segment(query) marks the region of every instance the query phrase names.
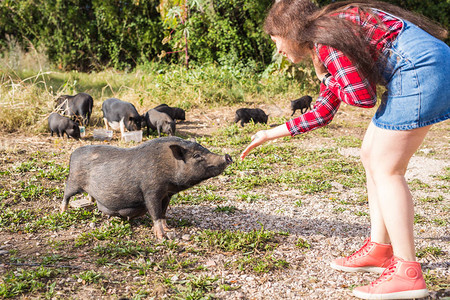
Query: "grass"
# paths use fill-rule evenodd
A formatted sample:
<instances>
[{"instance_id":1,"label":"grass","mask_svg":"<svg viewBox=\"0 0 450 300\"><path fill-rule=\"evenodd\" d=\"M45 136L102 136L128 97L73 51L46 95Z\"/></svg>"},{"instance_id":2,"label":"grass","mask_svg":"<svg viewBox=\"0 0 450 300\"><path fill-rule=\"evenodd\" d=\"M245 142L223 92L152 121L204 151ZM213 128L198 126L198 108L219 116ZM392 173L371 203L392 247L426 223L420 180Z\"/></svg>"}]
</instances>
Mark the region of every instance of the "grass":
<instances>
[{"instance_id":1,"label":"grass","mask_svg":"<svg viewBox=\"0 0 450 300\"><path fill-rule=\"evenodd\" d=\"M24 294L31 293L45 292L50 290L52 286L52 279L56 277L59 273L64 271L42 267L40 267L34 270L20 270L7 272L3 277L3 281L0 285L0 296L4 298L11 298L19 296Z\"/></svg>"},{"instance_id":2,"label":"grass","mask_svg":"<svg viewBox=\"0 0 450 300\"><path fill-rule=\"evenodd\" d=\"M256 101L267 102L275 98L281 97L280 92L287 98L291 95L302 93L309 93L314 90L307 86L303 86L304 91L300 91L294 79L281 73L264 78L250 70L242 71L231 70L213 65L193 67L188 70L181 66L171 66L155 63L146 66L137 68L134 72L127 73L110 70L96 73L62 72L41 69L25 71L15 70L2 67L3 75L0 79L0 93L2 97L0 115L0 126L7 131L19 130L33 132L42 132L46 130L46 117L53 111L53 103L59 95L66 94L72 95L81 92L88 92L94 99L94 110L99 113L102 102L107 98L114 97L133 103L140 113L161 103L165 103L187 109L198 107L206 107L242 104L248 101Z\"/></svg>"},{"instance_id":3,"label":"grass","mask_svg":"<svg viewBox=\"0 0 450 300\"><path fill-rule=\"evenodd\" d=\"M58 139L46 141L46 115L54 109L52 104L57 95L84 91L94 95L94 126L100 126L101 118L100 105L107 97L116 97L131 102L141 111L163 102L190 110L194 109L208 112L209 108L268 105L276 105L299 94L314 94L317 86L296 82L279 73L265 78L255 74L234 72L214 66L196 67L188 71L155 63L126 74L111 70L89 74L53 71L5 71L0 80L0 124L6 133L17 131L17 136L33 137L41 143L28 146L25 141L19 145L3 142L4 136L0 137L0 233L7 243L0 245L9 252L1 256L6 266L0 273L0 298L62 298L61 294L81 299L88 297L144 299L215 299L217 294L230 298L246 293L248 282L240 279L241 274L259 281L276 281L289 275L302 259L312 256L316 259L323 259L322 247L333 246L330 237L355 237L369 222L364 170L358 157L340 155L339 149L361 146L362 121L336 116L336 123L308 134L267 143L254 149L242 163L237 158L254 133L289 120L288 116L270 116L271 124L247 124L244 128L230 122L205 135L195 136L198 142L216 153L229 153L235 160L219 178L213 178L174 196L170 203L167 222L174 230L175 239L159 241L154 238L152 220L147 216L130 221L106 217L94 208L70 209L63 213L57 212L68 173L69 155L77 146L101 142L88 140L77 142ZM444 174L431 177L438 185L415 178L408 182L414 192L431 192L415 201L419 208L414 219L420 235L430 227L441 230L449 224L448 188L445 184L450 175L448 167ZM443 261L448 257L447 248L438 239L416 251L418 259L435 262ZM448 286L445 275L434 270L424 270L428 288L435 291ZM299 279L312 295L321 295L308 283L323 281L318 276ZM333 219L323 219L321 211L333 212ZM112 140L109 144L127 148L131 145ZM346 227L343 233L334 230L340 224ZM275 201L285 201L285 206L276 208ZM342 107L353 114L357 110L351 107ZM255 231L251 229L260 220L264 220ZM348 218L352 220L351 228L343 220Z\"/></svg>"},{"instance_id":4,"label":"grass","mask_svg":"<svg viewBox=\"0 0 450 300\"><path fill-rule=\"evenodd\" d=\"M266 251L274 249L277 245L274 239L274 233L266 231L261 226L261 229L247 232L224 230L216 231L204 230L193 239L203 247L220 249L226 251L239 251L245 253L252 253L256 251Z\"/></svg>"}]
</instances>

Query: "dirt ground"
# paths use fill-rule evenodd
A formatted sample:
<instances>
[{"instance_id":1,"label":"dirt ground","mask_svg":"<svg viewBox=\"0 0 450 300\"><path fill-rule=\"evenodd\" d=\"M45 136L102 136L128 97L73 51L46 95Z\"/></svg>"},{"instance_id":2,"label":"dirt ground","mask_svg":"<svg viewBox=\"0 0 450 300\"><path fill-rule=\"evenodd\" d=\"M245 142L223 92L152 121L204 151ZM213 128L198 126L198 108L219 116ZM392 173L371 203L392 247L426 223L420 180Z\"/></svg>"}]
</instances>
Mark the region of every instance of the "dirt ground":
<instances>
[{"instance_id":1,"label":"dirt ground","mask_svg":"<svg viewBox=\"0 0 450 300\"><path fill-rule=\"evenodd\" d=\"M364 187L349 190L336 183L329 192L306 195L293 188L284 186L261 187L248 193L263 195L268 199L249 203L238 199L241 192L226 185L232 180L228 174L209 180L204 184L205 188L215 187L214 193L225 199L219 206L236 208L236 213L217 215L215 203L185 204L173 204L169 211L169 218L176 231L170 238L173 243L158 244L153 235L151 223L147 218L131 221L132 234L112 242L140 241L157 249L156 253L145 252L122 257L92 252L93 248L107 245L105 240L97 239L81 246L75 245L82 235L107 225L116 226L114 221L96 213L95 207L84 208L94 214L86 221L81 217L80 223L61 228L43 225L34 231L25 230L23 224L12 225L0 217L0 284L8 285L10 277L41 266L60 270L58 274L43 280L44 286L36 289L28 288L14 298L21 299L132 299L249 299L352 299L351 288L376 279L372 273L345 274L330 270L327 262L341 255L347 255L359 247L368 233L369 218L349 213L361 210L368 212L367 205L353 204L346 206L349 212L336 213L336 205L328 200L338 196L342 201L352 202L358 193L364 193ZM416 205L416 213L426 221L415 224L417 249L437 248L441 250L420 257L432 299L450 297L450 221L448 213L450 206L449 176L450 160L450 122L446 121L433 126L422 145L410 162L406 178L415 187L412 191ZM119 140L117 132L111 142L92 140L92 127L87 128L87 137L80 141L51 137L50 134L0 133L0 203L5 211L26 210L45 221L45 216L57 214L65 181L42 180L37 172L18 173L17 167L35 158L39 161L53 162L67 167L71 152L80 146L94 144L107 144L130 147ZM290 233L275 235L276 249L271 253L272 257L289 262L289 266L260 273L238 267L229 267L247 254L199 248L194 238L203 230L251 231L260 229L262 224L267 231ZM353 147L338 147L335 137L352 136L361 140L374 109L362 110L346 106L341 108L329 128L328 134L308 133L309 138L275 141L269 143L290 144L309 152L328 147L336 147L338 155L357 161L360 149ZM231 124L235 108L218 108L206 110L194 109L187 112L187 120L177 125L178 135L194 138L216 136L219 130ZM31 185L37 182L47 189L58 188L59 192L40 195L31 201L22 201L13 191L26 188L18 182ZM284 117L289 117L290 111L280 103L257 106L269 113L271 127ZM231 151L234 161L246 145L211 146L212 150L223 153ZM191 276L216 277L217 281L201 288L202 293L194 295L199 290ZM163 267L161 263L169 258L180 263L190 261L195 267L178 268ZM102 275L98 278L83 278L79 274L91 270ZM299 238L307 240L311 247L303 248L295 246ZM185 227L177 225L177 220L188 220L192 226ZM438 203L415 200L427 198L437 199ZM267 254L255 255L249 258L258 259ZM292 204L301 200L301 208ZM107 263L97 263L102 257ZM441 220L438 225L431 220Z\"/></svg>"}]
</instances>

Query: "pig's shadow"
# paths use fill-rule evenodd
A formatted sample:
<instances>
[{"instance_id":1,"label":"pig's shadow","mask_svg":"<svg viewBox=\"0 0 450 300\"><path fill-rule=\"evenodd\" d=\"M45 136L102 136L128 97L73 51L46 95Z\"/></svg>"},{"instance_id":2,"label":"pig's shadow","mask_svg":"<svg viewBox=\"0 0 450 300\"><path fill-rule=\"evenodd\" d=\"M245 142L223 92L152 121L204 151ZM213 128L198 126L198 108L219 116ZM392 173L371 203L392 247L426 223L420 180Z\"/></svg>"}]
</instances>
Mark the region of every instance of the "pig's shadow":
<instances>
[{"instance_id":1,"label":"pig's shadow","mask_svg":"<svg viewBox=\"0 0 450 300\"><path fill-rule=\"evenodd\" d=\"M367 237L370 232L370 222L368 218L366 222L362 223L358 222L349 222L335 219L331 219L322 217L313 215L309 217L301 216L296 216L292 217L283 215L277 215L267 214L257 210L245 210L240 209L231 214L223 212L214 212L215 207L207 206L171 206L167 212L168 222L170 219L179 220L186 220L194 226L202 229L217 230L243 231L247 232L255 230L261 230L261 226L266 230L276 232L288 232L293 235L304 236L322 235L326 237L331 237L335 236L347 238L350 237ZM442 242L450 241L450 236L442 236L436 239Z\"/></svg>"},{"instance_id":2,"label":"pig's shadow","mask_svg":"<svg viewBox=\"0 0 450 300\"><path fill-rule=\"evenodd\" d=\"M327 237L336 236L348 237L351 236L366 236L369 232L369 221L366 223L352 223L320 217L311 216L310 218L300 217L291 217L283 215L275 215L267 214L257 210L245 210L239 209L233 213L215 212L214 207L208 206L171 206L167 213L168 220L172 225L178 222L170 222L172 220L185 220L193 226L203 229L218 230L242 231L247 232L255 230L260 230L262 226L265 230L277 232L286 232L297 235L304 236L320 234Z\"/></svg>"}]
</instances>

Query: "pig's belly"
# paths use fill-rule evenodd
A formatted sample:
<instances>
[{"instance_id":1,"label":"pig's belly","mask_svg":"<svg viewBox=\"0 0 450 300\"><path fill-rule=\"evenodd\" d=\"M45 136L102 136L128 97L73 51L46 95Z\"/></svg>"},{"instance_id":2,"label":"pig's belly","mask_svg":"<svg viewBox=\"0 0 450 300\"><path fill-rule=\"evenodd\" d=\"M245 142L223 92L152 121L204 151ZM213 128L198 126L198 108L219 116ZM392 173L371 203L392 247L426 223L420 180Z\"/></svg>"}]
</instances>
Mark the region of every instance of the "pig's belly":
<instances>
[{"instance_id":1,"label":"pig's belly","mask_svg":"<svg viewBox=\"0 0 450 300\"><path fill-rule=\"evenodd\" d=\"M122 217L133 218L138 217L144 215L147 211L145 204L140 205L136 204L132 206L125 206L117 207L105 206L104 204L97 200L97 206L99 210L105 214L112 216L118 216Z\"/></svg>"}]
</instances>

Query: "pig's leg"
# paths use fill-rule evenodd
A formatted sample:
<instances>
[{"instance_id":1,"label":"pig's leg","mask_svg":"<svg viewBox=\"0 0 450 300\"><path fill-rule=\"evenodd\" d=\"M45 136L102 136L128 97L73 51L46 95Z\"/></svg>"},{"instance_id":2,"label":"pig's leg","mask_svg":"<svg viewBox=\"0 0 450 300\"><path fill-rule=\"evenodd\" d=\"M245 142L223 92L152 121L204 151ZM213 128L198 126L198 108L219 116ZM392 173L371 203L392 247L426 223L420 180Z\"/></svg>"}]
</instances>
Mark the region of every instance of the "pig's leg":
<instances>
[{"instance_id":1,"label":"pig's leg","mask_svg":"<svg viewBox=\"0 0 450 300\"><path fill-rule=\"evenodd\" d=\"M159 124L157 127L158 137L161 137L161 127Z\"/></svg>"},{"instance_id":2,"label":"pig's leg","mask_svg":"<svg viewBox=\"0 0 450 300\"><path fill-rule=\"evenodd\" d=\"M51 135L53 138L53 133L54 133L52 129L51 131Z\"/></svg>"},{"instance_id":3,"label":"pig's leg","mask_svg":"<svg viewBox=\"0 0 450 300\"><path fill-rule=\"evenodd\" d=\"M108 122L106 118L103 119L105 124L106 130L108 130Z\"/></svg>"},{"instance_id":4,"label":"pig's leg","mask_svg":"<svg viewBox=\"0 0 450 300\"><path fill-rule=\"evenodd\" d=\"M167 231L172 231L172 229L167 225L166 216L166 212L169 205L170 199L172 195L168 195L170 196L165 197L162 202L163 216L163 223L162 225L164 230Z\"/></svg>"},{"instance_id":5,"label":"pig's leg","mask_svg":"<svg viewBox=\"0 0 450 300\"><path fill-rule=\"evenodd\" d=\"M123 136L125 131L124 118L122 118L119 123L120 130L121 134L121 139L123 139Z\"/></svg>"},{"instance_id":6,"label":"pig's leg","mask_svg":"<svg viewBox=\"0 0 450 300\"><path fill-rule=\"evenodd\" d=\"M60 212L63 212L67 210L68 204L71 197L77 194L82 192L79 187L75 187L70 184L70 180L66 185L64 194L63 199L60 206Z\"/></svg>"},{"instance_id":7,"label":"pig's leg","mask_svg":"<svg viewBox=\"0 0 450 300\"><path fill-rule=\"evenodd\" d=\"M96 201L95 198L88 194L88 200L93 203L97 202Z\"/></svg>"},{"instance_id":8,"label":"pig's leg","mask_svg":"<svg viewBox=\"0 0 450 300\"><path fill-rule=\"evenodd\" d=\"M159 239L163 239L165 235L163 224L163 207L160 195L164 193L162 192L153 190L145 193L144 197L147 210L151 217L153 221L153 227L155 235Z\"/></svg>"}]
</instances>

